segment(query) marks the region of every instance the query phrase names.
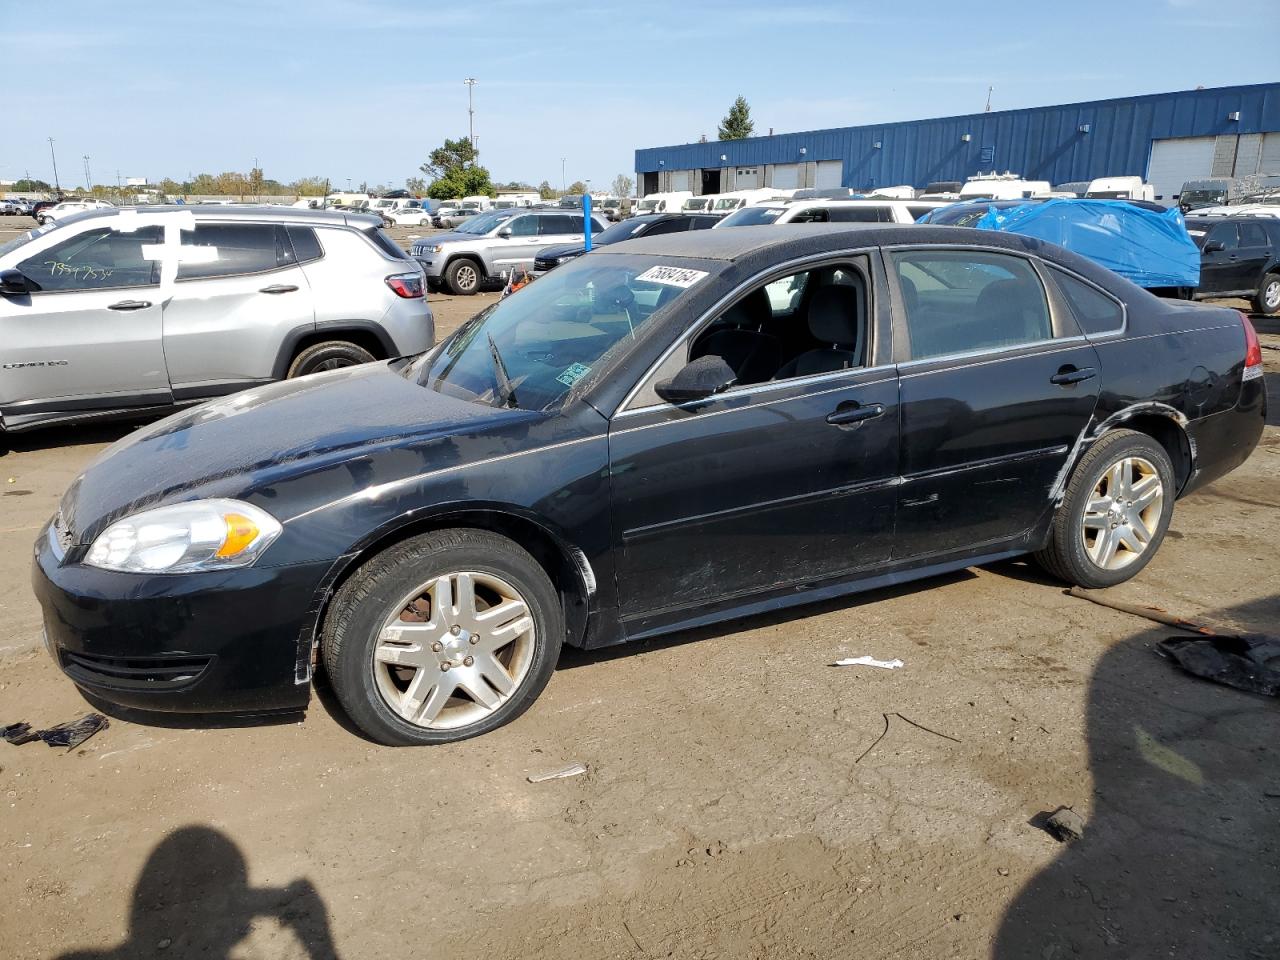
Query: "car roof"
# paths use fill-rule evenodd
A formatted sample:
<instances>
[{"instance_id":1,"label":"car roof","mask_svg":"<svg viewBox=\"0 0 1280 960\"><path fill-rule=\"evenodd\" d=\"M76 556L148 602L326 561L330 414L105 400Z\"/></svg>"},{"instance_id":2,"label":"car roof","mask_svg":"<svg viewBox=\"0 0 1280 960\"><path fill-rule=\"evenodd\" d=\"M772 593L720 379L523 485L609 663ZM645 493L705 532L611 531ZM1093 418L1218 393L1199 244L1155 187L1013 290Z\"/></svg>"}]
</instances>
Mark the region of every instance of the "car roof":
<instances>
[{"instance_id":1,"label":"car roof","mask_svg":"<svg viewBox=\"0 0 1280 960\"><path fill-rule=\"evenodd\" d=\"M126 211L148 214L167 213L191 213L196 219L257 221L268 220L311 225L322 224L339 225L380 223L382 218L374 215L358 214L340 210L300 208L264 205L205 205L158 204L105 208L89 210L60 222L71 223L101 217L112 217Z\"/></svg>"},{"instance_id":2,"label":"car roof","mask_svg":"<svg viewBox=\"0 0 1280 960\"><path fill-rule=\"evenodd\" d=\"M1240 214L1241 215L1187 216L1184 221L1188 226L1200 226L1208 228L1221 223L1237 223L1241 222L1256 223L1265 223L1278 220L1274 217Z\"/></svg>"}]
</instances>

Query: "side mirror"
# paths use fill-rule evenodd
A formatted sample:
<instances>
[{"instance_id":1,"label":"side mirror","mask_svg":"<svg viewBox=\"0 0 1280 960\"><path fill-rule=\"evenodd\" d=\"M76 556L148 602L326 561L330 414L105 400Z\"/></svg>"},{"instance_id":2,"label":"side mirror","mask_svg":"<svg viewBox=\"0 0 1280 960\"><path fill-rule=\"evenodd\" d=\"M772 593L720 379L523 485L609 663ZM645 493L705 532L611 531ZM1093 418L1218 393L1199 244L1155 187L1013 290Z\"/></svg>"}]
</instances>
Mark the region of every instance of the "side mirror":
<instances>
[{"instance_id":1,"label":"side mirror","mask_svg":"<svg viewBox=\"0 0 1280 960\"><path fill-rule=\"evenodd\" d=\"M1210 253L1225 251L1225 244L1221 241L1212 240L1205 243L1203 250L1204 253Z\"/></svg>"},{"instance_id":2,"label":"side mirror","mask_svg":"<svg viewBox=\"0 0 1280 960\"><path fill-rule=\"evenodd\" d=\"M504 226L498 231L497 236L501 238L510 238L512 235L512 228L509 226Z\"/></svg>"},{"instance_id":3,"label":"side mirror","mask_svg":"<svg viewBox=\"0 0 1280 960\"><path fill-rule=\"evenodd\" d=\"M7 269L0 272L0 295L11 296L23 296L32 292L33 285L24 274L15 269Z\"/></svg>"},{"instance_id":4,"label":"side mirror","mask_svg":"<svg viewBox=\"0 0 1280 960\"><path fill-rule=\"evenodd\" d=\"M673 378L659 382L655 387L655 392L666 402L676 404L702 400L725 391L736 382L736 374L720 356L708 355L694 360L679 370Z\"/></svg>"}]
</instances>

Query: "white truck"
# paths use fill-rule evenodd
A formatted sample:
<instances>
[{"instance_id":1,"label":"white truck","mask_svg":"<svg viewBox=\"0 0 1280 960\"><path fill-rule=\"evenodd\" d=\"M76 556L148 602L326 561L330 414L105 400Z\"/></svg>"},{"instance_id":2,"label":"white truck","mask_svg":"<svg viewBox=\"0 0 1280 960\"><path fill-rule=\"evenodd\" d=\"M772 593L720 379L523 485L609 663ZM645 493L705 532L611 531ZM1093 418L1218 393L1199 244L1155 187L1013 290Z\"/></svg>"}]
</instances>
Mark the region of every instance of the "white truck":
<instances>
[{"instance_id":1,"label":"white truck","mask_svg":"<svg viewBox=\"0 0 1280 960\"><path fill-rule=\"evenodd\" d=\"M1140 176L1101 177L1092 180L1085 191L1084 198L1097 199L1123 199L1155 201L1155 190L1153 184L1145 183Z\"/></svg>"},{"instance_id":2,"label":"white truck","mask_svg":"<svg viewBox=\"0 0 1280 960\"><path fill-rule=\"evenodd\" d=\"M1045 195L1051 192L1051 184L1046 181L1029 181L1009 172L998 174L993 172L989 174L979 174L969 177L960 189L960 199L1023 199Z\"/></svg>"},{"instance_id":3,"label":"white truck","mask_svg":"<svg viewBox=\"0 0 1280 960\"><path fill-rule=\"evenodd\" d=\"M684 202L695 195L690 191L675 191L662 193L653 193L646 195L634 209L633 215L639 215L659 213L674 213L680 211Z\"/></svg>"}]
</instances>

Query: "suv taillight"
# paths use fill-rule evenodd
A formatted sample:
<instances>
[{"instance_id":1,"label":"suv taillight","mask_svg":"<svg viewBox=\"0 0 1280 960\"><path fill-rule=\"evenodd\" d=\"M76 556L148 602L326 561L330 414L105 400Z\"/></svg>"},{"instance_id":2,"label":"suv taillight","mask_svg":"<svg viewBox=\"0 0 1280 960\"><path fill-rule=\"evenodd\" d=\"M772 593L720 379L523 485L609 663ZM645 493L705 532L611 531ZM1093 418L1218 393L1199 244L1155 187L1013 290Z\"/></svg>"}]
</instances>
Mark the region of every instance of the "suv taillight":
<instances>
[{"instance_id":1,"label":"suv taillight","mask_svg":"<svg viewBox=\"0 0 1280 960\"><path fill-rule=\"evenodd\" d=\"M423 282L421 274L415 273L404 273L386 277L385 283L399 296L403 298L421 298L423 294Z\"/></svg>"},{"instance_id":2,"label":"suv taillight","mask_svg":"<svg viewBox=\"0 0 1280 960\"><path fill-rule=\"evenodd\" d=\"M1255 329L1247 315L1242 312L1240 314L1245 333L1246 349L1244 364L1244 379L1248 380L1263 376L1263 362L1260 342Z\"/></svg>"}]
</instances>

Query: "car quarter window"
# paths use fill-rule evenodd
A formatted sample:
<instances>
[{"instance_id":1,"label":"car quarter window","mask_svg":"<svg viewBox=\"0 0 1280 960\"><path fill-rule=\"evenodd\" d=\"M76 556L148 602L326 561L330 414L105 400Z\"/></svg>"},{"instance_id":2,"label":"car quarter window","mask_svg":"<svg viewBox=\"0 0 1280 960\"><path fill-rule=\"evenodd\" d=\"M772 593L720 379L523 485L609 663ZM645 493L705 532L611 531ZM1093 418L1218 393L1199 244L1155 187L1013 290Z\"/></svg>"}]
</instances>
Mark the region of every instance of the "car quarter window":
<instances>
[{"instance_id":1,"label":"car quarter window","mask_svg":"<svg viewBox=\"0 0 1280 960\"><path fill-rule=\"evenodd\" d=\"M274 225L245 223L197 223L194 231L182 230L177 280L215 278L258 273L276 269L280 265L282 241Z\"/></svg>"},{"instance_id":2,"label":"car quarter window","mask_svg":"<svg viewBox=\"0 0 1280 960\"><path fill-rule=\"evenodd\" d=\"M81 232L34 255L18 264L17 269L44 292L80 291L147 286L158 282L159 260L145 257L143 246L162 244L163 228L157 225L128 231L103 227Z\"/></svg>"},{"instance_id":3,"label":"car quarter window","mask_svg":"<svg viewBox=\"0 0 1280 960\"><path fill-rule=\"evenodd\" d=\"M954 354L997 349L1052 339L1053 333L1046 293L1037 273L1028 261L1016 256L972 250L896 250L889 255L899 280L913 360Z\"/></svg>"},{"instance_id":4,"label":"car quarter window","mask_svg":"<svg viewBox=\"0 0 1280 960\"><path fill-rule=\"evenodd\" d=\"M1051 267L1050 273L1081 328L1087 334L1098 334L1120 330L1124 323L1124 309L1118 301L1091 285L1061 270Z\"/></svg>"},{"instance_id":5,"label":"car quarter window","mask_svg":"<svg viewBox=\"0 0 1280 960\"><path fill-rule=\"evenodd\" d=\"M306 227L288 226L287 232L292 248L295 262L306 263L323 258L323 250L314 229Z\"/></svg>"}]
</instances>

